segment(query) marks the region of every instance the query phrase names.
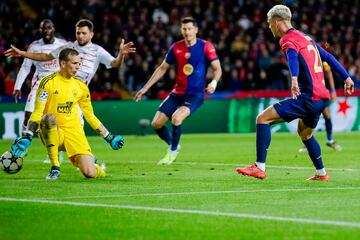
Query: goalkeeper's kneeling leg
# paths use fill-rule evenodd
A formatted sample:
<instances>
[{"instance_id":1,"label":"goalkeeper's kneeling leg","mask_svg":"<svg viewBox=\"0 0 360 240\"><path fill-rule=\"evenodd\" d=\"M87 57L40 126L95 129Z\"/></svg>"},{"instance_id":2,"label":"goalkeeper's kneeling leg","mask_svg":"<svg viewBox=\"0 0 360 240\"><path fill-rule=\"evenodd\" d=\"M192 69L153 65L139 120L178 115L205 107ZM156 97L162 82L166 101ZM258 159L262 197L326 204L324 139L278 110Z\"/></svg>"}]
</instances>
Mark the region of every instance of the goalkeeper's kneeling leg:
<instances>
[{"instance_id":1,"label":"goalkeeper's kneeling leg","mask_svg":"<svg viewBox=\"0 0 360 240\"><path fill-rule=\"evenodd\" d=\"M93 161L93 156L89 155L79 155L75 157L75 162L76 160L77 165L84 176L88 178L104 177L107 175L106 174L103 168L97 164L94 164Z\"/></svg>"}]
</instances>

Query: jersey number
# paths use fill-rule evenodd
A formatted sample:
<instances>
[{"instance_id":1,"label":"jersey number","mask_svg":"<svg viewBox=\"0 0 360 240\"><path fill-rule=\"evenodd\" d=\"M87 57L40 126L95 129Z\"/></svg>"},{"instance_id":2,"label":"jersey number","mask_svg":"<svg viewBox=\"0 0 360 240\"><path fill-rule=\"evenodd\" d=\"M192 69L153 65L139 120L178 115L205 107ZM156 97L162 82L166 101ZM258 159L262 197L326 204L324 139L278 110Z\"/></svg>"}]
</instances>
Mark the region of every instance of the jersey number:
<instances>
[{"instance_id":1,"label":"jersey number","mask_svg":"<svg viewBox=\"0 0 360 240\"><path fill-rule=\"evenodd\" d=\"M315 59L314 62L314 69L315 73L318 73L323 71L322 64L320 60L319 53L317 49L311 44L309 44L308 46L307 44L307 49L309 52L312 51L314 52Z\"/></svg>"}]
</instances>

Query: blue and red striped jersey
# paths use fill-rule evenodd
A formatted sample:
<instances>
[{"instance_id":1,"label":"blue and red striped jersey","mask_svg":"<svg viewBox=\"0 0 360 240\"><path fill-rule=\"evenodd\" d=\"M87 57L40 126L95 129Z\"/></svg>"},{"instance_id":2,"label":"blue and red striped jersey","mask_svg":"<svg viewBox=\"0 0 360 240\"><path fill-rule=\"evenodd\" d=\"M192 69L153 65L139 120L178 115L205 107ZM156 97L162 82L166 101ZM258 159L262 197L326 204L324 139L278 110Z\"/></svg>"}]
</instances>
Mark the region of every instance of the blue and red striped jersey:
<instances>
[{"instance_id":1,"label":"blue and red striped jersey","mask_svg":"<svg viewBox=\"0 0 360 240\"><path fill-rule=\"evenodd\" d=\"M170 48L167 54L165 59L166 63L170 64L177 63L177 74L176 83L172 92L176 94L197 94L200 96L204 96L205 88L205 81L208 64L212 61L218 59L214 46L209 42L199 38L197 38L196 44L190 47L186 46L184 40L179 41L173 44Z\"/></svg>"},{"instance_id":2,"label":"blue and red striped jersey","mask_svg":"<svg viewBox=\"0 0 360 240\"><path fill-rule=\"evenodd\" d=\"M298 55L299 66L298 85L299 83L300 92L304 94L309 94L313 100L327 99L331 98L330 97L329 93L325 86L325 81L321 57L317 48L316 44L310 37L299 31L294 29L290 29L280 40L280 45L285 54L287 50L291 49L295 50Z\"/></svg>"}]
</instances>

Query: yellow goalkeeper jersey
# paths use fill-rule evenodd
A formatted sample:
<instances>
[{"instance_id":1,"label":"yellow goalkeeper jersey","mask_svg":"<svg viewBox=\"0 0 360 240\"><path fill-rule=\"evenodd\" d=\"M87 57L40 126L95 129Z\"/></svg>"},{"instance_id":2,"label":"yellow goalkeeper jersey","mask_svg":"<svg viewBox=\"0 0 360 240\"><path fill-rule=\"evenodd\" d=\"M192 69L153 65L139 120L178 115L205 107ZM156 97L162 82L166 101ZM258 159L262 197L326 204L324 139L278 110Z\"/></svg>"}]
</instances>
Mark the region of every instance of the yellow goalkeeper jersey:
<instances>
[{"instance_id":1,"label":"yellow goalkeeper jersey","mask_svg":"<svg viewBox=\"0 0 360 240\"><path fill-rule=\"evenodd\" d=\"M86 120L93 129L97 129L100 127L101 123L98 118L94 114L91 102L90 93L88 87L83 82L83 81L75 77L72 77L68 79L62 76L58 71L43 78L40 83L37 92L35 102L35 110L31 115L30 120L39 123L43 115L50 113L56 117L58 127L63 128L83 127L80 119L79 106Z\"/></svg>"}]
</instances>

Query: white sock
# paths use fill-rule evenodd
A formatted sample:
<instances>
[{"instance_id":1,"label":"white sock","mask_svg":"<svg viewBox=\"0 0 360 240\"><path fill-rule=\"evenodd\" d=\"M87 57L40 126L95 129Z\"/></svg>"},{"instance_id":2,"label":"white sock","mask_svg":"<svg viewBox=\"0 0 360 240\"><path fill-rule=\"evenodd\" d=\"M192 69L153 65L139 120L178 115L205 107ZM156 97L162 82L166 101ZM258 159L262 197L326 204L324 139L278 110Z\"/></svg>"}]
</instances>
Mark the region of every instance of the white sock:
<instances>
[{"instance_id":1,"label":"white sock","mask_svg":"<svg viewBox=\"0 0 360 240\"><path fill-rule=\"evenodd\" d=\"M265 165L265 163L257 162L256 163L257 167L263 171L265 171L266 166L265 168L266 163Z\"/></svg>"},{"instance_id":2,"label":"white sock","mask_svg":"<svg viewBox=\"0 0 360 240\"><path fill-rule=\"evenodd\" d=\"M321 168L323 169L317 169L316 171L316 175L321 176L325 176L326 174L325 168Z\"/></svg>"}]
</instances>

